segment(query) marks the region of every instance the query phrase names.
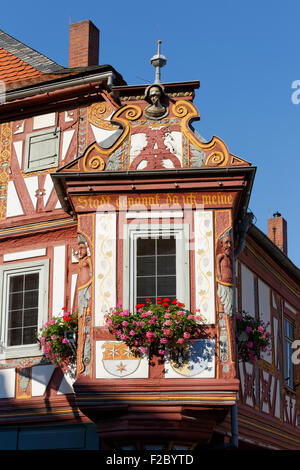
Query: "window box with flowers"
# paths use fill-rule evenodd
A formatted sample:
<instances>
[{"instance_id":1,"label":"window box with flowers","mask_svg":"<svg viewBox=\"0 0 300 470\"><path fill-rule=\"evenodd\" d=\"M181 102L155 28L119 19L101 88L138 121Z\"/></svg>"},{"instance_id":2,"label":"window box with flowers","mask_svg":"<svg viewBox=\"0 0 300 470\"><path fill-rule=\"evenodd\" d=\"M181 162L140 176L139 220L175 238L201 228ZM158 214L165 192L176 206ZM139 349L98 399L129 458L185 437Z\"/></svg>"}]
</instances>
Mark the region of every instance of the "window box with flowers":
<instances>
[{"instance_id":1,"label":"window box with flowers","mask_svg":"<svg viewBox=\"0 0 300 470\"><path fill-rule=\"evenodd\" d=\"M106 322L105 326L117 341L123 341L133 351L138 355L149 352L149 357L155 356L164 357L166 349L171 350L182 346L189 341L195 341L203 336L205 327L201 316L197 314L195 315L186 310L184 304L179 302L175 298L172 302L167 298L158 298L155 304L148 297L143 304L137 304L135 312L131 313L128 309L123 309L121 303L109 312L105 317Z\"/></svg>"},{"instance_id":2,"label":"window box with flowers","mask_svg":"<svg viewBox=\"0 0 300 470\"><path fill-rule=\"evenodd\" d=\"M66 363L73 366L76 362L77 335L78 325L78 321L77 312L67 312L65 307L63 308L64 312L63 316L54 317L43 325L41 329L38 338L39 343L45 357L55 365L60 366Z\"/></svg>"},{"instance_id":3,"label":"window box with flowers","mask_svg":"<svg viewBox=\"0 0 300 470\"><path fill-rule=\"evenodd\" d=\"M271 347L271 335L267 328L270 324L270 321L266 324L258 318L254 318L247 312L243 311L242 313L236 314L235 318L236 322L236 341L238 352L238 359L242 362L254 362L262 358L262 353L266 353L270 351Z\"/></svg>"}]
</instances>

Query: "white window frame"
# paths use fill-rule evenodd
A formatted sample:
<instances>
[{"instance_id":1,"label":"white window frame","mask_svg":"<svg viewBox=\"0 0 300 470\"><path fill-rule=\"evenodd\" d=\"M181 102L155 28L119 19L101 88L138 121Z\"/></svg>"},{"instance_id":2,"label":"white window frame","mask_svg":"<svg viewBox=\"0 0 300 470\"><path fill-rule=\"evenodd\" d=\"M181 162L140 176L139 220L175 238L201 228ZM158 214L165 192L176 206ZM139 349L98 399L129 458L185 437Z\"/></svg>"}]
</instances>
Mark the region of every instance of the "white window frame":
<instances>
[{"instance_id":1,"label":"white window frame","mask_svg":"<svg viewBox=\"0 0 300 470\"><path fill-rule=\"evenodd\" d=\"M49 262L48 258L43 260L38 260L21 263L4 265L0 266L0 299L1 304L0 323L0 359L38 356L42 354L38 342L26 345L7 346L8 326L8 309L9 287L9 280L11 276L21 274L27 274L35 272L39 272L39 292L38 315L38 333L43 324L48 320L48 296L49 274Z\"/></svg>"},{"instance_id":2,"label":"white window frame","mask_svg":"<svg viewBox=\"0 0 300 470\"><path fill-rule=\"evenodd\" d=\"M123 306L133 312L135 309L136 287L136 243L137 239L142 237L149 238L155 238L159 236L166 237L174 236L176 240L176 296L179 301L185 304L186 309L190 309L190 273L189 266L190 262L189 257L190 252L189 241L189 224L129 224L124 226L123 264Z\"/></svg>"}]
</instances>

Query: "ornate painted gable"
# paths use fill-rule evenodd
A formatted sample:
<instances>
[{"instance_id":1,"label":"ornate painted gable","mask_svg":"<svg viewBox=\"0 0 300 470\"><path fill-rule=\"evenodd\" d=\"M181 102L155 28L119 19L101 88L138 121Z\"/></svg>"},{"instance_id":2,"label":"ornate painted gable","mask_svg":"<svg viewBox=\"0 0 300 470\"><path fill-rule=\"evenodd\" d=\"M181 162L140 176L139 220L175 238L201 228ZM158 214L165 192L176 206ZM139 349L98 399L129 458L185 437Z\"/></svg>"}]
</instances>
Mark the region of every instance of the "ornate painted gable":
<instances>
[{"instance_id":1,"label":"ornate painted gable","mask_svg":"<svg viewBox=\"0 0 300 470\"><path fill-rule=\"evenodd\" d=\"M169 87L155 84L145 89L137 90L137 94L144 90L143 96L130 94L130 86L127 91L130 96L122 98L122 105L117 107L113 100L92 104L88 109L87 127L88 144L82 156L57 171L66 173L110 171L184 169L208 167L224 167L251 166L248 162L231 154L223 141L219 137L214 137L207 143L192 130L191 123L199 118L199 114L192 101L193 92L180 93L180 85L177 85L177 92L167 93ZM158 96L154 97L150 94L156 91ZM151 102L157 99L156 104Z\"/></svg>"}]
</instances>

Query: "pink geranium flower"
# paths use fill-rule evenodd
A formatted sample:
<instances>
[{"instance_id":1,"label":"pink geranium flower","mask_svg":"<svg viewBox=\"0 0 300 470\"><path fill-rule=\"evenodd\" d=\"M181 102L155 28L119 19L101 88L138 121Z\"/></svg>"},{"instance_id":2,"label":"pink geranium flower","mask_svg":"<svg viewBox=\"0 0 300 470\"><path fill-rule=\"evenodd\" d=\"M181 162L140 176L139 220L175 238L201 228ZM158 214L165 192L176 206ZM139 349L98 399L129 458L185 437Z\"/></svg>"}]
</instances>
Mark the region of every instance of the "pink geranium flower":
<instances>
[{"instance_id":1,"label":"pink geranium flower","mask_svg":"<svg viewBox=\"0 0 300 470\"><path fill-rule=\"evenodd\" d=\"M153 338L154 334L154 333L149 331L147 332L146 333L146 337L150 339Z\"/></svg>"}]
</instances>

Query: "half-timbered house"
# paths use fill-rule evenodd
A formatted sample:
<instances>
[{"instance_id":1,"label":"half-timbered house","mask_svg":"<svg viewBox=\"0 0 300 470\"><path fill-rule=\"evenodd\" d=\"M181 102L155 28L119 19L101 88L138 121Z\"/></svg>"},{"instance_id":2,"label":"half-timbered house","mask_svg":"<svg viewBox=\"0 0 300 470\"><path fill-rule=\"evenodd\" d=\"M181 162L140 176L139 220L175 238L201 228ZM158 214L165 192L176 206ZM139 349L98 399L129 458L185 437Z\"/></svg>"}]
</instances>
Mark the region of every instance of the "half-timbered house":
<instances>
[{"instance_id":1,"label":"half-timbered house","mask_svg":"<svg viewBox=\"0 0 300 470\"><path fill-rule=\"evenodd\" d=\"M0 449L158 449L247 448L300 449L300 433L297 418L297 388L300 382L294 348L298 337L300 302L300 271L287 257L286 221L277 213L270 219L268 237L256 227L248 208L256 167L232 153L218 136L206 141L191 125L200 116L192 101L200 82L161 83L160 70L166 61L159 48L152 61L157 73L153 85L129 86L111 65L99 65L99 31L89 20L70 25L70 56L68 68L61 66L5 33L0 31L0 79L5 86L0 109ZM119 303L131 311L147 297L176 297L192 312L199 311L206 323L207 337L190 346L187 364L177 363L168 354L164 361L135 356L105 330L105 314ZM60 314L63 308L77 308L80 316L76 377L72 377L66 367L56 367L43 356L36 339L36 333L46 321ZM257 363L237 362L233 313L244 310L270 323L273 349ZM84 256L89 258L89 279L82 273L83 265L75 254L79 243L85 245Z\"/></svg>"}]
</instances>

